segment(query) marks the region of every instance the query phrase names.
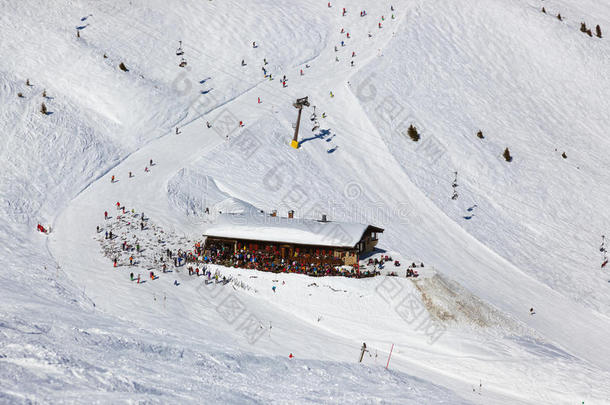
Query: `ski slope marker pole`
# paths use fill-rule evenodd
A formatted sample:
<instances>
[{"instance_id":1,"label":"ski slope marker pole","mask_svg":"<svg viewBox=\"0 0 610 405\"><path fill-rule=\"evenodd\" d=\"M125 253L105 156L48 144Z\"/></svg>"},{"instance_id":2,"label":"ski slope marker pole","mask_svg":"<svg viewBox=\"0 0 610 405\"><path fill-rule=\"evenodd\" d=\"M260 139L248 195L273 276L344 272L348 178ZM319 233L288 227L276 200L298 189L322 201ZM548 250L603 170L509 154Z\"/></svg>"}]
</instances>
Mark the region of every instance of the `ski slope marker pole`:
<instances>
[{"instance_id":1,"label":"ski slope marker pole","mask_svg":"<svg viewBox=\"0 0 610 405\"><path fill-rule=\"evenodd\" d=\"M387 370L388 368L391 356L393 350L394 344L392 344L388 359L386 367Z\"/></svg>"}]
</instances>

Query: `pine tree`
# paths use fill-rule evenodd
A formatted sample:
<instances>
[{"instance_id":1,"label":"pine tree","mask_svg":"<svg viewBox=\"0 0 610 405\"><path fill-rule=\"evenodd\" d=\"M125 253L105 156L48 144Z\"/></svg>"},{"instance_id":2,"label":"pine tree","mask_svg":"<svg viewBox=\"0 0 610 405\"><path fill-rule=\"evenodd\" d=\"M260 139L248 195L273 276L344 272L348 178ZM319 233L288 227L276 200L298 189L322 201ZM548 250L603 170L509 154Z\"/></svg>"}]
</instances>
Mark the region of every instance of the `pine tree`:
<instances>
[{"instance_id":1,"label":"pine tree","mask_svg":"<svg viewBox=\"0 0 610 405\"><path fill-rule=\"evenodd\" d=\"M46 98L47 97L46 90L47 89L44 89L42 95L42 97Z\"/></svg>"},{"instance_id":2,"label":"pine tree","mask_svg":"<svg viewBox=\"0 0 610 405\"><path fill-rule=\"evenodd\" d=\"M44 115L47 115L47 108L44 102L41 104L41 108L40 112Z\"/></svg>"},{"instance_id":3,"label":"pine tree","mask_svg":"<svg viewBox=\"0 0 610 405\"><path fill-rule=\"evenodd\" d=\"M509 148L507 147L504 152L503 155L503 156L507 162L511 162L512 160L512 156L510 154Z\"/></svg>"},{"instance_id":4,"label":"pine tree","mask_svg":"<svg viewBox=\"0 0 610 405\"><path fill-rule=\"evenodd\" d=\"M121 62L119 66L120 69L126 72L128 71L128 70L123 62Z\"/></svg>"},{"instance_id":5,"label":"pine tree","mask_svg":"<svg viewBox=\"0 0 610 405\"><path fill-rule=\"evenodd\" d=\"M566 151L564 151L561 156L565 159L567 159L567 154L564 152Z\"/></svg>"},{"instance_id":6,"label":"pine tree","mask_svg":"<svg viewBox=\"0 0 610 405\"><path fill-rule=\"evenodd\" d=\"M31 86L29 79L26 79L26 86Z\"/></svg>"},{"instance_id":7,"label":"pine tree","mask_svg":"<svg viewBox=\"0 0 610 405\"><path fill-rule=\"evenodd\" d=\"M23 94L20 92L16 95L20 98L23 98Z\"/></svg>"},{"instance_id":8,"label":"pine tree","mask_svg":"<svg viewBox=\"0 0 610 405\"><path fill-rule=\"evenodd\" d=\"M103 56L104 60L105 59L109 57L105 54L107 53L104 53Z\"/></svg>"},{"instance_id":9,"label":"pine tree","mask_svg":"<svg viewBox=\"0 0 610 405\"><path fill-rule=\"evenodd\" d=\"M411 124L407 132L410 138L415 142L419 141L420 137L416 128Z\"/></svg>"},{"instance_id":10,"label":"pine tree","mask_svg":"<svg viewBox=\"0 0 610 405\"><path fill-rule=\"evenodd\" d=\"M580 31L584 33L588 30L587 29L585 22L581 22L581 24Z\"/></svg>"},{"instance_id":11,"label":"pine tree","mask_svg":"<svg viewBox=\"0 0 610 405\"><path fill-rule=\"evenodd\" d=\"M558 20L562 21L562 18L559 12L557 15Z\"/></svg>"},{"instance_id":12,"label":"pine tree","mask_svg":"<svg viewBox=\"0 0 610 405\"><path fill-rule=\"evenodd\" d=\"M600 25L597 25L596 28L596 35L598 38L602 38L602 34L601 30Z\"/></svg>"},{"instance_id":13,"label":"pine tree","mask_svg":"<svg viewBox=\"0 0 610 405\"><path fill-rule=\"evenodd\" d=\"M477 137L481 139L484 139L484 136L481 130L480 129L477 133Z\"/></svg>"},{"instance_id":14,"label":"pine tree","mask_svg":"<svg viewBox=\"0 0 610 405\"><path fill-rule=\"evenodd\" d=\"M546 13L545 7L542 7L542 13L543 13L547 14Z\"/></svg>"},{"instance_id":15,"label":"pine tree","mask_svg":"<svg viewBox=\"0 0 610 405\"><path fill-rule=\"evenodd\" d=\"M586 34L590 36L591 37L592 37L592 33L591 29L587 29L586 32Z\"/></svg>"}]
</instances>

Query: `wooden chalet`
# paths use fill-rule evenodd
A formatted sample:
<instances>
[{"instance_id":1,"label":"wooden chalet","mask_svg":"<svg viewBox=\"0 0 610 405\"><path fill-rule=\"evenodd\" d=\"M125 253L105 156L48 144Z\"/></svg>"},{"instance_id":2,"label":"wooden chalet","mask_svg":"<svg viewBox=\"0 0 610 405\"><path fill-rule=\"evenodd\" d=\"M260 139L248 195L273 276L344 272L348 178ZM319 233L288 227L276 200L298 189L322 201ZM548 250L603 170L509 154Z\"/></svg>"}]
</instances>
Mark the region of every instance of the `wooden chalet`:
<instances>
[{"instance_id":1,"label":"wooden chalet","mask_svg":"<svg viewBox=\"0 0 610 405\"><path fill-rule=\"evenodd\" d=\"M235 253L242 251L271 251L276 252L277 256L287 260L298 259L313 263L331 264L336 266L345 265L357 265L360 255L372 251L377 244L379 235L384 229L371 225L352 223L328 221L324 215L321 220L301 219L293 218L292 211L288 218L262 214L251 215L237 214L221 214L214 225L206 230L204 250L208 250L213 246L223 245L230 248Z\"/></svg>"}]
</instances>

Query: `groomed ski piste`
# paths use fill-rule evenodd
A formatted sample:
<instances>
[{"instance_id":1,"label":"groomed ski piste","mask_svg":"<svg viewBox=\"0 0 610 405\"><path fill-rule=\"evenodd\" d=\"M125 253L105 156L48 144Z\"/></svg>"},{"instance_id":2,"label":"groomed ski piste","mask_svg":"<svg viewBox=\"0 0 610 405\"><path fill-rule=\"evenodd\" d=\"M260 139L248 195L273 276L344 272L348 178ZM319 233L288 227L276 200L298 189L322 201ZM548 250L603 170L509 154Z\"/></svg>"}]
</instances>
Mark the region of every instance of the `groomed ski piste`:
<instances>
[{"instance_id":1,"label":"groomed ski piste","mask_svg":"<svg viewBox=\"0 0 610 405\"><path fill-rule=\"evenodd\" d=\"M0 4L0 132L2 139L0 279L0 403L181 403L610 404L610 269L603 266L602 235L610 235L610 86L609 5L588 0L388 1L305 2L249 1L57 1L47 5L27 0ZM389 255L403 264L385 268L400 275L360 279L279 274L207 265L220 281L189 275L184 265L164 274L155 260L164 249L189 250L218 218L218 213L272 212L284 216L293 208L296 217L373 224L384 228L376 255ZM123 260L116 269L108 252L125 238L142 245L133 267ZM313 106L303 110L299 150L289 147L297 112L292 103L305 95L315 107L319 128L314 129ZM403 277L410 262L425 263L417 280ZM601 25L602 39L579 31L582 21L590 28ZM421 134L418 143L405 134L412 123ZM116 241L103 238L107 229L119 235ZM511 163L501 156L505 148L510 148ZM129 273L141 274L141 283L130 280ZM51 230L47 235L36 230L37 223ZM363 341L368 349L359 363ZM145 230L138 226L144 212ZM180 40L184 55L176 55Z\"/></svg>"}]
</instances>

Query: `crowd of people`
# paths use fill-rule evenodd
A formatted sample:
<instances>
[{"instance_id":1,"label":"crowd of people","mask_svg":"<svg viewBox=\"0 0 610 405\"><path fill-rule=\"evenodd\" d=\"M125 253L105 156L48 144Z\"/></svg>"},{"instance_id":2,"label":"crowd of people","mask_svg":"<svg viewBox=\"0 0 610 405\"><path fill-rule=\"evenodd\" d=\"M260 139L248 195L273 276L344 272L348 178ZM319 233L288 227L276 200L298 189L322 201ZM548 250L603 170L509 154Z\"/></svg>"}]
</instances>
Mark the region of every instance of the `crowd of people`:
<instances>
[{"instance_id":1,"label":"crowd of people","mask_svg":"<svg viewBox=\"0 0 610 405\"><path fill-rule=\"evenodd\" d=\"M195 255L191 256L193 260L230 267L234 267L279 273L290 273L305 274L311 276L340 276L358 278L374 276L381 273L368 270L362 271L356 266L345 266L340 258L334 256L330 251L318 250L311 253L293 254L290 258L282 257L281 251L277 246L269 245L264 247L254 246L238 245L236 250L233 245L219 242L209 242L203 247L197 243L195 247Z\"/></svg>"}]
</instances>

